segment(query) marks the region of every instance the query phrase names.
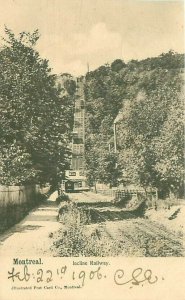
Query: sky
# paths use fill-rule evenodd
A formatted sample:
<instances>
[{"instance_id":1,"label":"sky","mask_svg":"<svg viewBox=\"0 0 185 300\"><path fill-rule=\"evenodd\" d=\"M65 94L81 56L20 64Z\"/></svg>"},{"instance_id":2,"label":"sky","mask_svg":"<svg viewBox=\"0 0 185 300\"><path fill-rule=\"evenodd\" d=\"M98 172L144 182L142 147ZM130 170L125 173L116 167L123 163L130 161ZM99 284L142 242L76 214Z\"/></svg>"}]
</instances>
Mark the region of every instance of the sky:
<instances>
[{"instance_id":1,"label":"sky","mask_svg":"<svg viewBox=\"0 0 185 300\"><path fill-rule=\"evenodd\" d=\"M87 67L89 64L89 69L93 70L106 63L110 63L116 59L122 59L126 62L132 59L142 59L157 56L172 49L177 52L184 53L184 16L183 1L171 1L163 0L159 1L119 0L5 0L0 0L0 35L4 36L4 25L11 29L17 34L23 31L33 32L35 29L39 29L40 37L36 47L42 58L48 59L52 72L57 74L66 72L76 76L83 75L87 72Z\"/></svg>"}]
</instances>

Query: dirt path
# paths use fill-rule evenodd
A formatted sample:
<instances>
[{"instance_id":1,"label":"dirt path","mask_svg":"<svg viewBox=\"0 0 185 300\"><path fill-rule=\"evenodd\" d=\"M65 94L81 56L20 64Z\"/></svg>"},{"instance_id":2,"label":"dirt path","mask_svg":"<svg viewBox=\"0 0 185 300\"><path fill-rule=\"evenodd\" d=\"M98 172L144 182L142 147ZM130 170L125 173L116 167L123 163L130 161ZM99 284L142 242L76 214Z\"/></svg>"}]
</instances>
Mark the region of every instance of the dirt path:
<instances>
[{"instance_id":1,"label":"dirt path","mask_svg":"<svg viewBox=\"0 0 185 300\"><path fill-rule=\"evenodd\" d=\"M37 208L33 210L18 224L8 230L0 236L0 255L17 257L22 256L28 257L33 256L67 256L73 251L72 256L78 256L82 251L87 256L182 256L182 236L169 230L161 224L144 218L140 218L125 214L123 215L120 209L110 206L111 197L95 194L90 192L86 193L73 193L69 194L71 200L77 203L82 210L87 208L91 210L91 217L88 222L81 226L76 226L76 219L78 215L67 214L68 220L65 225L57 221L58 207L55 201L57 194L55 191L50 198ZM63 253L64 249L68 249L67 254ZM71 223L71 217L73 222Z\"/></svg>"},{"instance_id":2,"label":"dirt path","mask_svg":"<svg viewBox=\"0 0 185 300\"><path fill-rule=\"evenodd\" d=\"M55 202L56 192L50 196L50 198L37 208L33 210L18 224L14 226L8 230L0 236L0 256L30 256L36 256L40 255L49 256L53 256L54 254L50 248L52 244L52 237L54 232L58 231L61 226L57 221L58 208Z\"/></svg>"}]
</instances>

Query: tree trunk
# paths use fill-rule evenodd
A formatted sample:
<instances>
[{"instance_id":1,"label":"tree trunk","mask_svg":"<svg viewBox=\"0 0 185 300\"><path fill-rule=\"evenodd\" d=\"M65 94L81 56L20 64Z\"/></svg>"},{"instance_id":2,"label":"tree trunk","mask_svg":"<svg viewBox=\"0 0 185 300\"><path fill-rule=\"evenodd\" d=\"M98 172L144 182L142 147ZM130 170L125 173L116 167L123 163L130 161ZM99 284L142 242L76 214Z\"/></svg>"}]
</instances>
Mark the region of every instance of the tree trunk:
<instances>
[{"instance_id":1,"label":"tree trunk","mask_svg":"<svg viewBox=\"0 0 185 300\"><path fill-rule=\"evenodd\" d=\"M96 181L94 186L95 188L95 193L97 193L96 183Z\"/></svg>"}]
</instances>

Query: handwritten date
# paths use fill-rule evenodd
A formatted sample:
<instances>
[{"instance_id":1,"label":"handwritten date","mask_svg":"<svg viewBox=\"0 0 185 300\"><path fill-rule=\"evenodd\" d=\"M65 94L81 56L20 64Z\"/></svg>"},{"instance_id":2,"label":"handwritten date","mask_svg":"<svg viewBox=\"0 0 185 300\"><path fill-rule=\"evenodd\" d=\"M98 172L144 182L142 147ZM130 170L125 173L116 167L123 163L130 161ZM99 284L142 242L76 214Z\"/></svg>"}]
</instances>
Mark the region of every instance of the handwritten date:
<instances>
[{"instance_id":1,"label":"handwritten date","mask_svg":"<svg viewBox=\"0 0 185 300\"><path fill-rule=\"evenodd\" d=\"M111 275L112 271L107 273L103 272L102 267L99 267L95 269L88 271L83 270L79 271L74 271L67 268L67 266L63 266L55 270L45 270L41 268L37 270L34 274L30 272L28 267L26 264L21 271L16 271L14 266L11 271L8 271L8 279L12 280L12 282L18 281L19 282L27 282L31 280L35 280L38 284L44 282L49 283L53 281L58 278L59 280L65 279L65 276L67 273L67 277L71 282L81 284L82 287L84 287L85 283L90 280L90 281L95 279L100 280L105 280L109 276L113 277L113 283L120 286L125 285L131 284L133 286L137 286L145 282L149 284L154 284L158 281L158 277L153 274L151 269L143 270L143 268L137 268L132 271L131 275L125 273L124 269L118 269Z\"/></svg>"}]
</instances>

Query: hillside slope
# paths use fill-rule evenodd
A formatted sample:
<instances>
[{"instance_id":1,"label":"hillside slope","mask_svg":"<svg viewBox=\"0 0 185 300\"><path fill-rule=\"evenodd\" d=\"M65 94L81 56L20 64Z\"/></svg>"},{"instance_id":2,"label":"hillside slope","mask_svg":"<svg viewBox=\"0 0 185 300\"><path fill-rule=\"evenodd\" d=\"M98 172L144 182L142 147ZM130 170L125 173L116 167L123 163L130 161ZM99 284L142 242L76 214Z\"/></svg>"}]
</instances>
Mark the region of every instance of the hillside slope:
<instances>
[{"instance_id":1,"label":"hillside slope","mask_svg":"<svg viewBox=\"0 0 185 300\"><path fill-rule=\"evenodd\" d=\"M87 73L85 83L86 107L86 155L87 175L91 186L97 181L113 185L116 185L120 179L125 183L136 183L145 187L150 186L156 187L162 189L167 193L170 191L178 194L183 194L183 184L182 180L183 170L183 90L184 78L183 74L184 62L184 55L169 51L168 53L162 54L158 57L150 58L140 61L133 60L126 64L121 60L117 59L110 65L105 65L92 72ZM114 153L114 121L119 112L120 112L116 135L117 139L117 153Z\"/></svg>"}]
</instances>

